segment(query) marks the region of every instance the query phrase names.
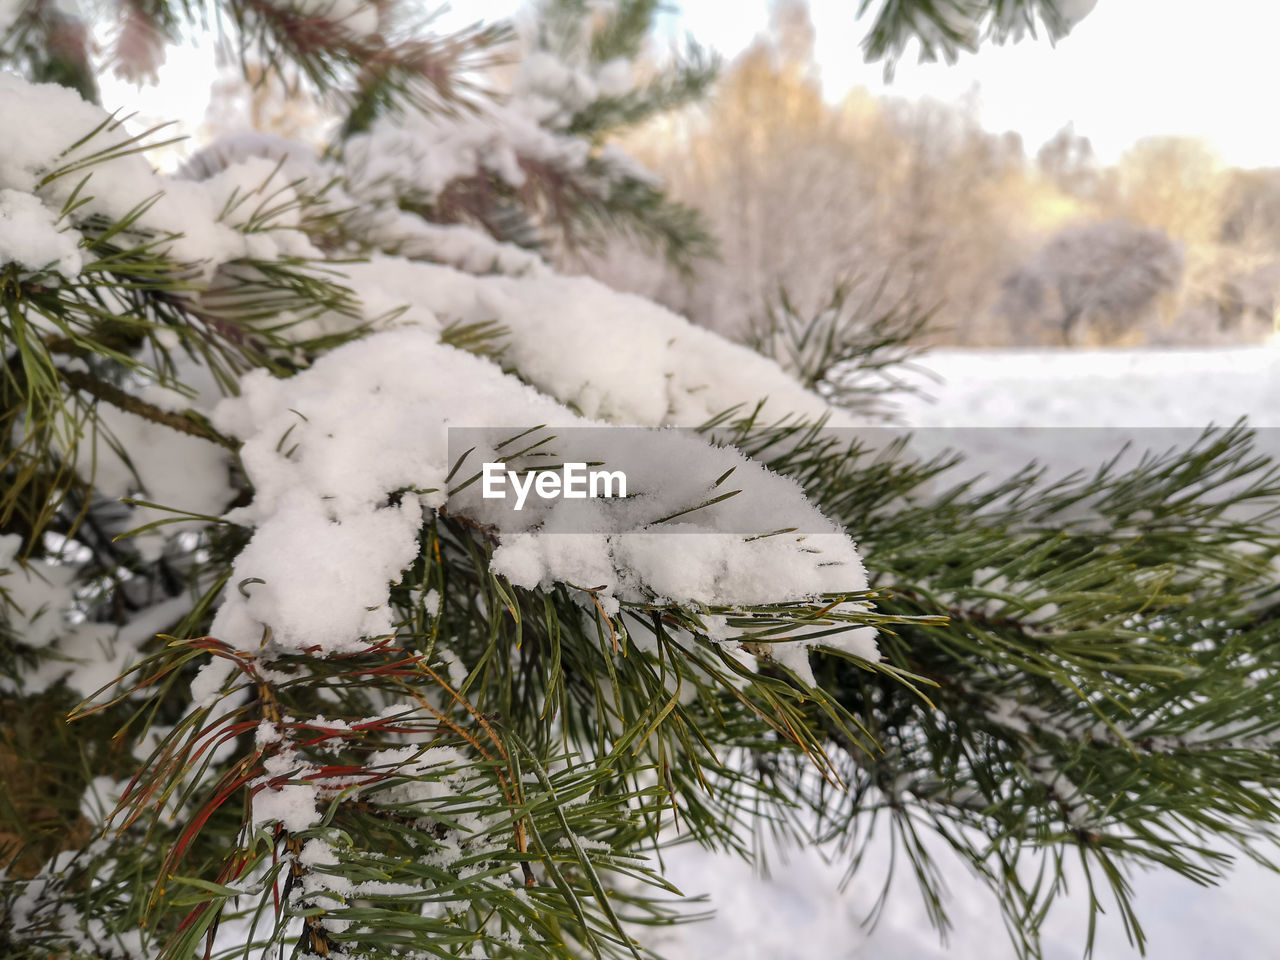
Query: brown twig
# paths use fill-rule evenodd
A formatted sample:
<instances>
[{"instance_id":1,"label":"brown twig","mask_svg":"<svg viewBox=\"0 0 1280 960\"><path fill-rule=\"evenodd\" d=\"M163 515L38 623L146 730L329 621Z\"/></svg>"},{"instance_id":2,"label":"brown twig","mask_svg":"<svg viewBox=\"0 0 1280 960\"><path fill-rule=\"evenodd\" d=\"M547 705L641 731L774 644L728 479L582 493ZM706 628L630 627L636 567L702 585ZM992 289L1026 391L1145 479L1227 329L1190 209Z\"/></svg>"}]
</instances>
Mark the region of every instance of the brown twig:
<instances>
[{"instance_id":1,"label":"brown twig","mask_svg":"<svg viewBox=\"0 0 1280 960\"><path fill-rule=\"evenodd\" d=\"M118 387L84 372L57 367L56 371L68 386L107 402L119 409L180 432L207 440L233 451L239 446L235 442L184 414L172 413L130 394Z\"/></svg>"}]
</instances>

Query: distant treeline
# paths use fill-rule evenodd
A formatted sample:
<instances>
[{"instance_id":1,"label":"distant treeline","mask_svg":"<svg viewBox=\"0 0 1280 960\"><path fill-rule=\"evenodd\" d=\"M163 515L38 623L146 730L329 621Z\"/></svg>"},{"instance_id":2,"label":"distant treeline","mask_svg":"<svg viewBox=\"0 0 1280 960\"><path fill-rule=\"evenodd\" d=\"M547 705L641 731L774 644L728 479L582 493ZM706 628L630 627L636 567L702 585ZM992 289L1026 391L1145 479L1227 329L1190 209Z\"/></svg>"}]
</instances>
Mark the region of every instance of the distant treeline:
<instances>
[{"instance_id":1,"label":"distant treeline","mask_svg":"<svg viewBox=\"0 0 1280 960\"><path fill-rule=\"evenodd\" d=\"M799 310L819 311L837 284L852 288L851 311L893 308L932 316L930 340L959 346L1259 343L1274 333L1280 287L1280 171L1227 168L1201 140L1177 137L1142 139L1114 165L1101 165L1086 137L1066 127L1030 157L1018 134L991 134L961 105L878 98L858 89L834 105L823 99L812 54L812 30L803 4L776 4L773 29L728 67L710 104L647 129L626 144L665 179L675 196L700 210L719 243L719 257L702 261L692 281L626 247L571 258L610 283L645 293L714 328L741 336L782 289Z\"/></svg>"}]
</instances>

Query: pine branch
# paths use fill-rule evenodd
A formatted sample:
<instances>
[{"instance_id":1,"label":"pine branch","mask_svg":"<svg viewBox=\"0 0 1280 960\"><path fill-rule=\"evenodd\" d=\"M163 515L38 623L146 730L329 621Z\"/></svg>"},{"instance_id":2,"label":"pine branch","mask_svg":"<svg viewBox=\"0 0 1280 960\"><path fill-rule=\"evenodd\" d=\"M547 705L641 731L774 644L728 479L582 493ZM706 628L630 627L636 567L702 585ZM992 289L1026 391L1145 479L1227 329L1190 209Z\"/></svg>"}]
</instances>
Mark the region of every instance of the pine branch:
<instances>
[{"instance_id":1,"label":"pine branch","mask_svg":"<svg viewBox=\"0 0 1280 960\"><path fill-rule=\"evenodd\" d=\"M719 75L722 64L718 56L697 45L690 44L676 63L666 68L644 85L621 96L601 96L572 117L567 128L569 133L601 140L613 131L636 127L658 116L668 114L700 101L708 95Z\"/></svg>"},{"instance_id":2,"label":"pine branch","mask_svg":"<svg viewBox=\"0 0 1280 960\"><path fill-rule=\"evenodd\" d=\"M111 384L82 371L65 369L60 367L55 369L59 377L73 389L87 393L124 411L185 434L214 442L230 450L236 449L237 444L232 440L222 436L206 424L200 422L185 414L171 413L144 401Z\"/></svg>"},{"instance_id":3,"label":"pine branch","mask_svg":"<svg viewBox=\"0 0 1280 960\"><path fill-rule=\"evenodd\" d=\"M883 0L862 46L868 61L885 60L886 75L891 75L894 64L913 40L919 43L921 61L934 61L940 55L949 63L954 63L962 51L975 51L983 38L999 43L1028 34L1034 37L1042 27L1052 42L1058 40L1069 32L1074 23L1060 10L1060 0ZM874 0L861 0L857 16L864 16Z\"/></svg>"}]
</instances>

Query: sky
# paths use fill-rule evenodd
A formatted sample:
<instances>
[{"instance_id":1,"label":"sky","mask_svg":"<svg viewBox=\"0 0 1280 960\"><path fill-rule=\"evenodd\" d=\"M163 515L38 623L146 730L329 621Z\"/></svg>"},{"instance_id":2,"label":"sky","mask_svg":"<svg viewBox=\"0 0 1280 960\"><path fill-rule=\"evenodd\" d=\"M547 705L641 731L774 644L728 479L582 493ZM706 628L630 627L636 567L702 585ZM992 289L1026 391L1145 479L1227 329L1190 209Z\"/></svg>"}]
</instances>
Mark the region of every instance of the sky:
<instances>
[{"instance_id":1,"label":"sky","mask_svg":"<svg viewBox=\"0 0 1280 960\"><path fill-rule=\"evenodd\" d=\"M1112 162L1141 136L1167 134L1200 136L1208 140L1229 164L1241 166L1280 166L1280 131L1272 121L1271 96L1280 84L1280 3L1258 0L1102 0L1056 48L1043 39L1002 46L988 45L954 64L917 64L911 56L899 65L892 85L885 86L881 65L863 63L859 48L866 26L855 17L858 0L810 0L817 37L816 54L827 96L836 100L855 85L904 96L956 100L976 92L982 123L996 132L1017 130L1032 151L1068 122L1091 140L1100 159ZM769 0L679 0L668 28L688 33L730 57L742 50L768 25ZM449 16L457 21L508 15L522 5L518 0L457 0Z\"/></svg>"},{"instance_id":2,"label":"sky","mask_svg":"<svg viewBox=\"0 0 1280 960\"><path fill-rule=\"evenodd\" d=\"M927 96L949 101L972 98L982 123L993 131L1017 130L1031 153L1068 122L1089 139L1103 162L1112 162L1143 135L1177 134L1205 137L1227 163L1238 166L1280 166L1280 131L1272 120L1271 96L1280 84L1280 59L1275 46L1280 33L1280 3L1258 0L1102 0L1056 47L1043 38L1003 46L989 45L953 64L918 64L910 51L889 85L880 64L863 63L859 47L867 25L854 16L859 0L810 0L816 35L816 55L826 96L835 101L855 85L910 98ZM121 81L104 82L103 97L110 106L127 106L147 120L180 120L179 133L197 134L214 66L208 43L201 49L171 50L158 85L139 90ZM662 25L672 35L687 33L732 58L768 27L769 0L669 0L674 11ZM525 5L525 0L456 0L439 22L454 25L510 16Z\"/></svg>"}]
</instances>

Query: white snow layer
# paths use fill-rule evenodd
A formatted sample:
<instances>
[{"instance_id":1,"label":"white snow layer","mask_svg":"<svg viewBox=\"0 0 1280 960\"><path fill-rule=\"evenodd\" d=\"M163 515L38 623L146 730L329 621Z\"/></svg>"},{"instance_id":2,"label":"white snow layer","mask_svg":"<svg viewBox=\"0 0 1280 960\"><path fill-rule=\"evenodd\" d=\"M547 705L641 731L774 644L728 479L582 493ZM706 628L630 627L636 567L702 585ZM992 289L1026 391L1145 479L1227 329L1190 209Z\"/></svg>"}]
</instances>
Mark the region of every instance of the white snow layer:
<instances>
[{"instance_id":1,"label":"white snow layer","mask_svg":"<svg viewBox=\"0 0 1280 960\"><path fill-rule=\"evenodd\" d=\"M530 383L586 417L618 424L650 426L696 426L734 406L747 413L764 400L763 417L770 420L792 415L813 421L826 416L833 427L851 422L797 382L772 361L743 346L735 344L642 297L616 291L592 279L543 273L531 276L472 276L446 267L391 257L376 257L369 263L347 265L344 269L351 285L368 303L413 305L412 318L436 317L445 322L497 321L506 328L504 360Z\"/></svg>"},{"instance_id":2,"label":"white snow layer","mask_svg":"<svg viewBox=\"0 0 1280 960\"><path fill-rule=\"evenodd\" d=\"M218 429L245 440L240 456L256 494L253 503L231 517L255 526L255 534L236 562L231 583L253 582L227 593L211 634L241 649L256 649L268 625L277 646L334 653L361 648L364 639L394 632L388 589L415 558L425 510L444 505L449 462L447 427L524 423L561 427L594 425L484 359L439 343L435 330L409 327L374 335L339 348L291 379L281 381L260 370L245 379L241 396L223 401L212 415ZM529 588L552 580L600 587L607 601L660 598L718 604L782 601L866 589L865 575L852 541L810 506L794 482L769 473L731 449L717 448L682 435L661 437L673 456L653 464L650 489L661 491L654 504L602 500L599 530L584 534L556 533L555 503L529 514L541 525L503 538L493 557L494 570ZM720 514L691 513L692 533L635 533L639 510L656 519L677 506L689 506L732 466L741 501ZM722 530L740 530L755 497L789 504L796 525L817 534L755 538ZM807 676L805 644L774 644L775 657ZM845 648L864 657L876 657L872 630L846 632ZM434 276L436 287L473 280L451 270ZM663 485L660 472L680 463L680 472Z\"/></svg>"},{"instance_id":3,"label":"white snow layer","mask_svg":"<svg viewBox=\"0 0 1280 960\"><path fill-rule=\"evenodd\" d=\"M903 418L917 427L1014 427L1201 428L1209 424L1228 425L1247 414L1252 425L1262 427L1280 426L1280 349L1247 347L1199 349L1033 350L938 350L922 358L919 364L941 377L943 385L926 384L928 397L908 394L900 398Z\"/></svg>"},{"instance_id":4,"label":"white snow layer","mask_svg":"<svg viewBox=\"0 0 1280 960\"><path fill-rule=\"evenodd\" d=\"M78 248L79 234L72 230L59 230L53 213L33 194L8 188L0 190L0 262L14 262L33 271L38 271L54 263L60 273L69 278L77 274L82 264Z\"/></svg>"},{"instance_id":5,"label":"white snow layer","mask_svg":"<svg viewBox=\"0 0 1280 960\"><path fill-rule=\"evenodd\" d=\"M523 58L509 95L500 102L479 103L475 109L451 115L408 114L378 118L369 131L351 138L344 146L344 160L351 175L348 186L352 193L370 201L379 195L433 200L453 181L484 175L496 177L516 189L525 184L533 169L581 172L594 155L591 141L566 131L576 112L603 97L622 97L634 87L634 65L622 57L598 66L572 65L551 52L534 50ZM631 175L634 161L620 172ZM595 153L596 159L610 159Z\"/></svg>"},{"instance_id":6,"label":"white snow layer","mask_svg":"<svg viewBox=\"0 0 1280 960\"><path fill-rule=\"evenodd\" d=\"M117 220L152 202L135 225L164 237L172 256L181 261L203 265L209 274L217 264L242 257L274 258L283 254L312 257L316 252L285 214L269 233L242 233L223 220L230 201L259 189L275 168L264 158L248 162L202 183L170 180L155 174L126 131L101 108L86 102L73 90L54 84L32 84L10 73L0 73L0 129L24 131L22 136L9 137L0 157L0 211L0 261L42 266L55 259L64 274L75 273L79 253L67 244L75 235L56 234L52 225L79 186L78 200L88 200L72 214L73 225L96 213ZM17 215L35 227L25 240L4 222ZM40 218L22 194L37 197L46 209Z\"/></svg>"}]
</instances>

